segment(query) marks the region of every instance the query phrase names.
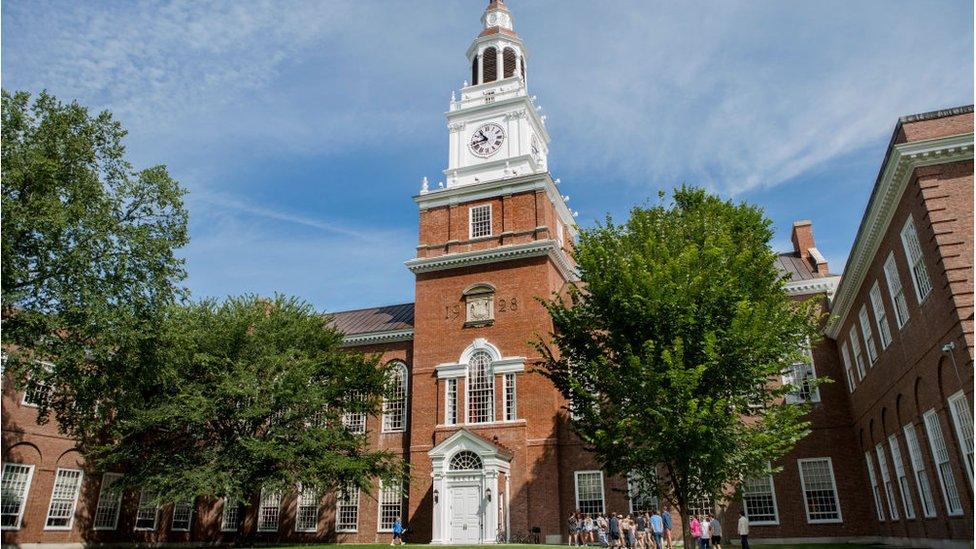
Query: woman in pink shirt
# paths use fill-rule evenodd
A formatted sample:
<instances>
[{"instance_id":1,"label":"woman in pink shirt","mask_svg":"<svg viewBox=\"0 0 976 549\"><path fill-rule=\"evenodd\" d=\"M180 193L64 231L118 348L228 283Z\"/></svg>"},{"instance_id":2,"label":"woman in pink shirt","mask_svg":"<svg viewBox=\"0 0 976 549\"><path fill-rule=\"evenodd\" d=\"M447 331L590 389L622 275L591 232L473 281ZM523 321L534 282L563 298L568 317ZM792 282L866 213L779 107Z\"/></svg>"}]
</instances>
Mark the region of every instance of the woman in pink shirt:
<instances>
[{"instance_id":1,"label":"woman in pink shirt","mask_svg":"<svg viewBox=\"0 0 976 549\"><path fill-rule=\"evenodd\" d=\"M690 516L689 526L691 535L694 539L694 543L692 547L697 548L702 534L700 522L698 520L695 516Z\"/></svg>"}]
</instances>

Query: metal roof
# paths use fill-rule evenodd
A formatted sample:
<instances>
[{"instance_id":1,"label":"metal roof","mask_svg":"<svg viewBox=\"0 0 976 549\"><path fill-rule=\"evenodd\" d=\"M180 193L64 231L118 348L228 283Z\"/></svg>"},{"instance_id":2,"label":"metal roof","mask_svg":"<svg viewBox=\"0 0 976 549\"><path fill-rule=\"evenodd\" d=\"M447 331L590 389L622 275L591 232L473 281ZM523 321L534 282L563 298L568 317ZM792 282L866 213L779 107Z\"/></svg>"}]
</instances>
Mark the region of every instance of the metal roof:
<instances>
[{"instance_id":1,"label":"metal roof","mask_svg":"<svg viewBox=\"0 0 976 549\"><path fill-rule=\"evenodd\" d=\"M332 325L346 335L412 329L414 324L414 303L399 304L336 312L333 316Z\"/></svg>"},{"instance_id":2,"label":"metal roof","mask_svg":"<svg viewBox=\"0 0 976 549\"><path fill-rule=\"evenodd\" d=\"M814 272L811 262L802 258L795 252L777 254L777 258L775 262L775 266L780 272L791 275L789 281L795 281L806 280L828 276L827 274Z\"/></svg>"}]
</instances>

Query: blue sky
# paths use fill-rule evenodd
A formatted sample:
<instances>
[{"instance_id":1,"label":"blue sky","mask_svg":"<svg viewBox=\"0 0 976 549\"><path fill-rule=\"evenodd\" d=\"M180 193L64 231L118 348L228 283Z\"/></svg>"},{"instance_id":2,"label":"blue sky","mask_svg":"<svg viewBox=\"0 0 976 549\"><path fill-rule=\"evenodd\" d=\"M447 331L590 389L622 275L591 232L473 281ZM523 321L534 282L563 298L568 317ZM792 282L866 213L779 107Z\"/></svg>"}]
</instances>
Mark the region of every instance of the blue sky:
<instances>
[{"instance_id":1,"label":"blue sky","mask_svg":"<svg viewBox=\"0 0 976 549\"><path fill-rule=\"evenodd\" d=\"M195 297L255 292L296 294L328 311L413 300L412 276L402 264L415 253L417 212L412 199L424 175L437 182L448 158L444 114L451 93L468 74L465 50L480 28L481 0L155 2L6 0L2 8L2 85L7 89L48 90L63 99L76 99L94 109L110 108L128 129L129 158L139 167L162 163L190 189L191 243L184 251ZM818 245L836 272L842 269L897 116L973 102L973 4L969 1L704 2L508 0L519 32L529 48L529 88L544 107L551 135L550 166L585 228L608 214L622 220L630 209L681 183L703 185L727 197L762 204L777 227L776 247L788 248L792 220L811 218Z\"/></svg>"}]
</instances>

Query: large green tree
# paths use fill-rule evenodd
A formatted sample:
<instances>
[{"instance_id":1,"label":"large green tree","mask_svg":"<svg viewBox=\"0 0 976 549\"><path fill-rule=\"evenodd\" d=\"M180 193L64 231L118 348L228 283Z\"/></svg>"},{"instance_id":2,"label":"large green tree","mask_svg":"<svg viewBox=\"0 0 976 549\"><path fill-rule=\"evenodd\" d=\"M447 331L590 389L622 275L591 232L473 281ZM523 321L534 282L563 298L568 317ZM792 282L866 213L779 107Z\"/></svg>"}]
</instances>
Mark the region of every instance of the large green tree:
<instances>
[{"instance_id":1,"label":"large green tree","mask_svg":"<svg viewBox=\"0 0 976 549\"><path fill-rule=\"evenodd\" d=\"M551 344L537 344L546 359L542 369L570 402L572 427L608 473L636 476L672 502L686 518L690 503L704 495L720 501L738 480L767 472L767 465L789 451L808 431L805 405L781 405L783 395L792 388L777 382L792 364L806 360L805 346L817 336L821 313L815 302L793 302L784 292L784 277L775 269L771 223L757 206L728 202L695 187L676 189L672 202L633 209L626 224L610 221L581 233L575 255L583 282L546 304L555 326Z\"/></svg>"}]
</instances>

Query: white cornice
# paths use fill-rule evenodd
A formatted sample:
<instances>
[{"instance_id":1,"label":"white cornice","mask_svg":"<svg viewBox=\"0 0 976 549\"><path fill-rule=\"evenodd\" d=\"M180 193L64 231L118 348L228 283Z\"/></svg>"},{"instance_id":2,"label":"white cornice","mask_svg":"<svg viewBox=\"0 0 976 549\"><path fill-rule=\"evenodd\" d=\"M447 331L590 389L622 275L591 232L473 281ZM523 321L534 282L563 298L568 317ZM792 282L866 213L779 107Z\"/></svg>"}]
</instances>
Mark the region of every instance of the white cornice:
<instances>
[{"instance_id":1,"label":"white cornice","mask_svg":"<svg viewBox=\"0 0 976 549\"><path fill-rule=\"evenodd\" d=\"M574 266L563 251L559 247L555 240L548 239L473 251L447 254L428 258L415 258L404 263L414 274L423 273L526 258L545 256L549 256L565 278L569 280L578 280L578 274Z\"/></svg>"},{"instance_id":2,"label":"white cornice","mask_svg":"<svg viewBox=\"0 0 976 549\"><path fill-rule=\"evenodd\" d=\"M828 297L832 297L837 289L841 277L837 275L825 277L787 282L784 286L784 290L787 295L793 296L808 295L820 293L826 293Z\"/></svg>"},{"instance_id":3,"label":"white cornice","mask_svg":"<svg viewBox=\"0 0 976 549\"><path fill-rule=\"evenodd\" d=\"M413 340L414 329L405 329L403 330L397 330L373 332L364 333L345 336L343 346L347 347L407 341Z\"/></svg>"},{"instance_id":4,"label":"white cornice","mask_svg":"<svg viewBox=\"0 0 976 549\"><path fill-rule=\"evenodd\" d=\"M913 172L919 167L968 160L973 158L973 132L941 138L899 144L892 147L890 156L883 168L864 215L835 297L832 317L825 332L832 338L836 338L857 294L863 283L867 270L875 256Z\"/></svg>"}]
</instances>

